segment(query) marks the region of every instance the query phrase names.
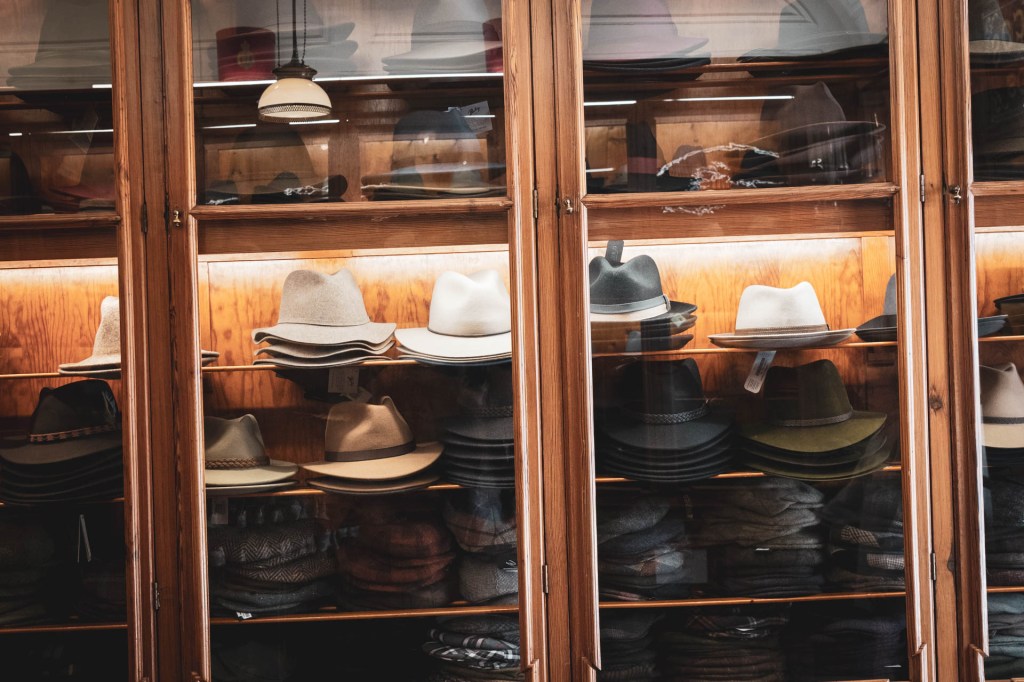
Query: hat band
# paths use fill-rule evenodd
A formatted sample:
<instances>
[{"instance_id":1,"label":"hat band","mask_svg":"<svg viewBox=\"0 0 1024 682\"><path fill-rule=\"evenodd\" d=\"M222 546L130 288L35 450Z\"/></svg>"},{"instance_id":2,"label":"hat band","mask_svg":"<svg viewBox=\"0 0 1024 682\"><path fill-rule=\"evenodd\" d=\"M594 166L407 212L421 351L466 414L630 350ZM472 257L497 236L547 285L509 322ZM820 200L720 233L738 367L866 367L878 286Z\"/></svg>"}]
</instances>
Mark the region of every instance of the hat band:
<instances>
[{"instance_id":1,"label":"hat band","mask_svg":"<svg viewBox=\"0 0 1024 682\"><path fill-rule=\"evenodd\" d=\"M120 429L120 424L106 424L86 427L64 431L39 434L31 434L29 437L29 443L45 443L59 441L63 441L96 434L114 432Z\"/></svg>"},{"instance_id":2,"label":"hat band","mask_svg":"<svg viewBox=\"0 0 1024 682\"><path fill-rule=\"evenodd\" d=\"M502 331L481 333L466 333L456 334L439 331L430 327L429 323L427 328L430 332L444 336L448 336L458 338L477 338L501 335L511 333L511 327Z\"/></svg>"},{"instance_id":3,"label":"hat band","mask_svg":"<svg viewBox=\"0 0 1024 682\"><path fill-rule=\"evenodd\" d=\"M793 334L800 333L827 332L830 329L826 323L819 325L811 325L780 327L758 328L737 328L734 334L741 335L755 335Z\"/></svg>"},{"instance_id":4,"label":"hat band","mask_svg":"<svg viewBox=\"0 0 1024 682\"><path fill-rule=\"evenodd\" d=\"M646 413L629 410L625 411L647 425L666 425L683 423L695 420L705 416L709 413L708 403L706 402L698 408L688 411L673 413Z\"/></svg>"},{"instance_id":5,"label":"hat band","mask_svg":"<svg viewBox=\"0 0 1024 682\"><path fill-rule=\"evenodd\" d=\"M224 470L247 469L269 465L269 460L266 458L256 458L238 457L240 458L206 460L203 467L208 470Z\"/></svg>"},{"instance_id":6,"label":"hat band","mask_svg":"<svg viewBox=\"0 0 1024 682\"><path fill-rule=\"evenodd\" d=\"M668 306L669 302L668 297L664 294L645 300L611 304L596 304L591 301L590 308L590 313L607 314L634 312L645 310L661 305Z\"/></svg>"},{"instance_id":7,"label":"hat band","mask_svg":"<svg viewBox=\"0 0 1024 682\"><path fill-rule=\"evenodd\" d=\"M342 452L338 451L325 451L327 461L336 462L352 462L374 460L400 456L411 452L416 449L416 445L414 441L410 441L399 445L385 448Z\"/></svg>"},{"instance_id":8,"label":"hat band","mask_svg":"<svg viewBox=\"0 0 1024 682\"><path fill-rule=\"evenodd\" d=\"M464 416L476 418L507 418L513 416L513 406L496 406L494 407L476 407L470 408L462 407L462 412Z\"/></svg>"},{"instance_id":9,"label":"hat band","mask_svg":"<svg viewBox=\"0 0 1024 682\"><path fill-rule=\"evenodd\" d=\"M1005 425L1016 424L1024 424L1024 417L992 417L986 416L981 420L987 424L994 424L998 425L1001 424Z\"/></svg>"},{"instance_id":10,"label":"hat band","mask_svg":"<svg viewBox=\"0 0 1024 682\"><path fill-rule=\"evenodd\" d=\"M845 413L833 416L807 419L774 419L768 420L770 424L786 427L796 427L819 426L836 424L844 422L850 419L853 414L853 409Z\"/></svg>"}]
</instances>

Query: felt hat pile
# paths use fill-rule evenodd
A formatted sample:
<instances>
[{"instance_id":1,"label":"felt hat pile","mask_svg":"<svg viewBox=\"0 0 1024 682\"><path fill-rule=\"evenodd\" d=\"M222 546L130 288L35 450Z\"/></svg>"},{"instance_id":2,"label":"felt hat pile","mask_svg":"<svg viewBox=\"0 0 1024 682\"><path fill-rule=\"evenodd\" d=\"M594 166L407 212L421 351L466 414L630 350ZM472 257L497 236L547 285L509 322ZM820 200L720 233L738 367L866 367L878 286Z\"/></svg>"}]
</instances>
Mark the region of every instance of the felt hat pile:
<instances>
[{"instance_id":1,"label":"felt hat pile","mask_svg":"<svg viewBox=\"0 0 1024 682\"><path fill-rule=\"evenodd\" d=\"M515 448L513 414L512 367L508 363L484 369L483 377L475 381L468 378L462 383L457 400L460 414L445 421L440 439L444 446L441 464L446 480L475 488L515 488Z\"/></svg>"}]
</instances>

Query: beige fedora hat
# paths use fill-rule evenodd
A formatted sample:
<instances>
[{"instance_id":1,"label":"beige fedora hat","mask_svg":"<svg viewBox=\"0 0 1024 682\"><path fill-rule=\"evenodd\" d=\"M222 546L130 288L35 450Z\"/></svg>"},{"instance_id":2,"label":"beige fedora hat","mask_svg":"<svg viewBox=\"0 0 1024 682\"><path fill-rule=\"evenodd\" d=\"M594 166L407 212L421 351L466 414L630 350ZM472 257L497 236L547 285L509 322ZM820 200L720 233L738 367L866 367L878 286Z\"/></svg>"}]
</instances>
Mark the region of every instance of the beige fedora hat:
<instances>
[{"instance_id":1,"label":"beige fedora hat","mask_svg":"<svg viewBox=\"0 0 1024 682\"><path fill-rule=\"evenodd\" d=\"M982 417L982 440L985 447L1006 448L1017 448L1024 447L1024 385L1015 365L1011 363L1005 363L993 367L983 366L979 367Z\"/></svg>"},{"instance_id":2,"label":"beige fedora hat","mask_svg":"<svg viewBox=\"0 0 1024 682\"><path fill-rule=\"evenodd\" d=\"M826 322L813 286L805 281L787 289L761 285L752 285L746 288L741 295L736 318L736 328L734 332L709 335L709 339L717 345L724 347L763 349L776 349L834 345L850 337L856 329L831 330Z\"/></svg>"},{"instance_id":3,"label":"beige fedora hat","mask_svg":"<svg viewBox=\"0 0 1024 682\"><path fill-rule=\"evenodd\" d=\"M480 358L495 360L511 356L511 310L510 299L500 273L492 268L467 275L450 271L442 273L435 283L432 295L427 328L399 329L395 335L402 348L403 357L415 359L419 356L436 360L469 360Z\"/></svg>"},{"instance_id":4,"label":"beige fedora hat","mask_svg":"<svg viewBox=\"0 0 1024 682\"><path fill-rule=\"evenodd\" d=\"M297 465L284 461L272 460L267 456L261 433L256 418L249 413L235 419L225 419L209 416L204 419L205 443L205 482L208 487L219 486L245 486L276 483L292 478L298 470Z\"/></svg>"},{"instance_id":5,"label":"beige fedora hat","mask_svg":"<svg viewBox=\"0 0 1024 682\"><path fill-rule=\"evenodd\" d=\"M277 326L253 330L253 340L257 343L267 340L279 340L297 344L334 346L360 341L374 346L385 343L393 334L396 325L389 323L374 323L369 319L361 292L353 276L348 270L343 269L331 275L308 270L296 270L288 275L284 282Z\"/></svg>"},{"instance_id":6,"label":"beige fedora hat","mask_svg":"<svg viewBox=\"0 0 1024 682\"><path fill-rule=\"evenodd\" d=\"M334 405L328 415L325 439L325 461L313 464L304 464L302 468L315 474L360 480L391 480L419 473L435 462L444 448L439 442L416 444L411 429L390 398L385 396L379 405L352 401Z\"/></svg>"}]
</instances>

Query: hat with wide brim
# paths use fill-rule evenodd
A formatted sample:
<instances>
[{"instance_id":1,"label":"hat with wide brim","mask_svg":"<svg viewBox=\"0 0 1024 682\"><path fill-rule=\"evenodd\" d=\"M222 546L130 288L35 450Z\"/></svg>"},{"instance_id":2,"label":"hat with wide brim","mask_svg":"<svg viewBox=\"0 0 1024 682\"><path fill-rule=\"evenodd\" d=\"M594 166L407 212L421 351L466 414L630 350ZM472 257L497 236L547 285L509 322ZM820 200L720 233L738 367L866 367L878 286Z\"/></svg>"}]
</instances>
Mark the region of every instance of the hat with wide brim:
<instances>
[{"instance_id":1,"label":"hat with wide brim","mask_svg":"<svg viewBox=\"0 0 1024 682\"><path fill-rule=\"evenodd\" d=\"M438 442L417 444L414 451L396 457L348 462L333 462L327 461L311 464L303 464L302 468L314 474L363 481L388 481L405 477L421 472L437 461L443 450L443 445Z\"/></svg>"},{"instance_id":2,"label":"hat with wide brim","mask_svg":"<svg viewBox=\"0 0 1024 682\"><path fill-rule=\"evenodd\" d=\"M406 354L404 353L399 355L399 359L408 360L412 360L421 364L439 367L468 367L472 366L477 367L492 366L510 363L510 355L501 355L457 360L433 356L426 356L418 354Z\"/></svg>"},{"instance_id":3,"label":"hat with wide brim","mask_svg":"<svg viewBox=\"0 0 1024 682\"><path fill-rule=\"evenodd\" d=\"M643 62L680 59L685 57L708 43L710 38L694 36L678 36L674 45L667 45L659 41L655 43L641 36L630 39L594 43L590 40L583 50L583 63L594 61L599 62Z\"/></svg>"},{"instance_id":4,"label":"hat with wide brim","mask_svg":"<svg viewBox=\"0 0 1024 682\"><path fill-rule=\"evenodd\" d=\"M445 432L438 438L443 442L447 450L450 445L456 449L469 450L478 452L510 454L514 451L514 440L505 441L501 440L497 441L484 440L473 438L468 438L460 436L451 432Z\"/></svg>"},{"instance_id":5,"label":"hat with wide brim","mask_svg":"<svg viewBox=\"0 0 1024 682\"><path fill-rule=\"evenodd\" d=\"M625 478L657 484L674 484L698 481L713 477L729 471L732 467L732 455L724 457L719 461L668 474L655 472L648 470L638 470L607 462L599 462L599 470L609 474Z\"/></svg>"},{"instance_id":6,"label":"hat with wide brim","mask_svg":"<svg viewBox=\"0 0 1024 682\"><path fill-rule=\"evenodd\" d=\"M790 333L778 333L770 335L747 335L731 333L713 334L708 337L716 345L726 348L741 348L765 350L793 348L801 348L815 346L824 347L836 345L848 339L856 330L852 328L814 332Z\"/></svg>"},{"instance_id":7,"label":"hat with wide brim","mask_svg":"<svg viewBox=\"0 0 1024 682\"><path fill-rule=\"evenodd\" d=\"M682 331L691 327L696 322L696 318L693 314L699 306L688 302L668 301L667 309L648 309L627 313L590 313L590 322L593 329L611 329L640 330L646 332L670 333L672 331Z\"/></svg>"},{"instance_id":8,"label":"hat with wide brim","mask_svg":"<svg viewBox=\"0 0 1024 682\"><path fill-rule=\"evenodd\" d=\"M606 435L599 443L599 452L609 452L624 459L633 458L640 460L654 462L697 462L716 452L721 448L731 446L733 439L733 433L731 428L718 437L695 449L686 450L666 449L661 450L632 448L614 440Z\"/></svg>"},{"instance_id":9,"label":"hat with wide brim","mask_svg":"<svg viewBox=\"0 0 1024 682\"><path fill-rule=\"evenodd\" d=\"M66 476L60 476L40 477L23 474L24 469L16 469L5 466L3 470L3 485L12 487L12 489L33 490L58 490L70 488L118 475L123 472L123 463L120 457L91 469L84 471L75 472Z\"/></svg>"},{"instance_id":10,"label":"hat with wide brim","mask_svg":"<svg viewBox=\"0 0 1024 682\"><path fill-rule=\"evenodd\" d=\"M679 451L696 450L723 437L730 429L734 421L732 415L710 410L705 416L689 421L670 424L648 424L620 413L611 415L602 425L602 430L615 441L635 450L672 450Z\"/></svg>"},{"instance_id":11,"label":"hat with wide brim","mask_svg":"<svg viewBox=\"0 0 1024 682\"><path fill-rule=\"evenodd\" d=\"M969 42L970 61L972 66L995 66L1012 63L1024 60L1024 44L1006 40L987 39L983 40L973 40Z\"/></svg>"},{"instance_id":12,"label":"hat with wide brim","mask_svg":"<svg viewBox=\"0 0 1024 682\"><path fill-rule=\"evenodd\" d=\"M267 337L266 340L272 344L258 349L253 353L257 357L261 356L280 357L301 360L317 360L334 359L338 357L356 353L373 354L380 354L386 352L393 344L393 340L389 338L385 343L373 345L362 342L356 342L335 346L325 346L290 343Z\"/></svg>"},{"instance_id":13,"label":"hat with wide brim","mask_svg":"<svg viewBox=\"0 0 1024 682\"><path fill-rule=\"evenodd\" d=\"M312 479L307 481L311 487L328 492L358 495L375 495L399 493L428 487L440 479L438 474L431 472L424 472L412 476L388 481L365 481L343 480L331 478Z\"/></svg>"},{"instance_id":14,"label":"hat with wide brim","mask_svg":"<svg viewBox=\"0 0 1024 682\"><path fill-rule=\"evenodd\" d=\"M820 480L841 480L866 475L883 468L890 457L894 444L887 440L882 448L872 453L867 454L861 459L851 464L844 464L833 467L803 467L785 464L748 455L744 462L749 466L766 474L811 481Z\"/></svg>"},{"instance_id":15,"label":"hat with wide brim","mask_svg":"<svg viewBox=\"0 0 1024 682\"><path fill-rule=\"evenodd\" d=\"M339 355L329 359L298 359L280 356L256 359L253 363L254 366L274 366L289 369L325 369L359 364L371 360L380 359L381 355L359 351L351 354Z\"/></svg>"},{"instance_id":16,"label":"hat with wide brim","mask_svg":"<svg viewBox=\"0 0 1024 682\"><path fill-rule=\"evenodd\" d=\"M117 431L65 440L42 443L33 443L25 439L0 441L0 459L17 464L29 465L38 464L49 464L71 460L122 447L122 433Z\"/></svg>"},{"instance_id":17,"label":"hat with wide brim","mask_svg":"<svg viewBox=\"0 0 1024 682\"><path fill-rule=\"evenodd\" d=\"M608 462L618 466L640 471L649 471L655 473L665 473L684 472L690 469L700 468L717 463L729 458L727 455L733 446L728 442L719 442L715 446L708 448L693 456L685 455L664 457L651 454L637 454L606 446L602 447L598 450L597 456L598 462Z\"/></svg>"},{"instance_id":18,"label":"hat with wide brim","mask_svg":"<svg viewBox=\"0 0 1024 682\"><path fill-rule=\"evenodd\" d=\"M515 436L513 418L509 417L487 418L465 417L456 417L447 421L444 426L445 431L467 441L486 441L493 444L513 445Z\"/></svg>"},{"instance_id":19,"label":"hat with wide brim","mask_svg":"<svg viewBox=\"0 0 1024 682\"><path fill-rule=\"evenodd\" d=\"M871 53L877 51L887 50L887 34L857 31L810 32L803 39L787 41L788 45L753 50L739 57L737 62L782 61L824 58L843 56L850 58L860 56L861 52Z\"/></svg>"},{"instance_id":20,"label":"hat with wide brim","mask_svg":"<svg viewBox=\"0 0 1024 682\"><path fill-rule=\"evenodd\" d=\"M269 328L257 329L253 331L253 341L258 343L268 340L278 339L292 343L326 346L336 346L360 341L374 345L380 345L386 342L395 331L396 325L392 323L383 323L369 322L361 325L345 326L333 326L293 323L281 323Z\"/></svg>"},{"instance_id":21,"label":"hat with wide brim","mask_svg":"<svg viewBox=\"0 0 1024 682\"><path fill-rule=\"evenodd\" d=\"M815 426L801 426L793 427L777 425L766 422L759 422L740 426L742 438L770 447L797 452L809 453L833 451L864 441L872 436L885 424L887 417L885 413L854 410L847 419L838 423Z\"/></svg>"},{"instance_id":22,"label":"hat with wide brim","mask_svg":"<svg viewBox=\"0 0 1024 682\"><path fill-rule=\"evenodd\" d=\"M402 347L403 352L407 351L413 355L419 354L439 359L460 359L469 360L477 358L496 359L500 356L512 355L512 337L510 332L481 336L454 336L436 333L427 328L396 329L395 336Z\"/></svg>"},{"instance_id":23,"label":"hat with wide brim","mask_svg":"<svg viewBox=\"0 0 1024 682\"><path fill-rule=\"evenodd\" d=\"M269 464L265 465L236 469L206 469L204 474L206 487L233 486L245 486L280 482L293 476L298 472L298 466L290 462L271 459Z\"/></svg>"},{"instance_id":24,"label":"hat with wide brim","mask_svg":"<svg viewBox=\"0 0 1024 682\"><path fill-rule=\"evenodd\" d=\"M617 339L592 339L591 347L592 353L630 353L668 351L678 350L684 347L695 337L691 334L681 333L668 336L655 336L647 335L641 332L629 332Z\"/></svg>"},{"instance_id":25,"label":"hat with wide brim","mask_svg":"<svg viewBox=\"0 0 1024 682\"><path fill-rule=\"evenodd\" d=\"M267 492L289 488L297 483L293 480L285 480L276 482L244 485L233 485L213 486L207 485L206 492L209 495L239 495L243 494Z\"/></svg>"},{"instance_id":26,"label":"hat with wide brim","mask_svg":"<svg viewBox=\"0 0 1024 682\"><path fill-rule=\"evenodd\" d=\"M814 466L831 466L852 463L877 450L883 446L888 437L887 430L883 425L878 431L863 441L836 450L806 453L766 446L750 441L744 441L742 445L743 449L760 457L787 464Z\"/></svg>"}]
</instances>

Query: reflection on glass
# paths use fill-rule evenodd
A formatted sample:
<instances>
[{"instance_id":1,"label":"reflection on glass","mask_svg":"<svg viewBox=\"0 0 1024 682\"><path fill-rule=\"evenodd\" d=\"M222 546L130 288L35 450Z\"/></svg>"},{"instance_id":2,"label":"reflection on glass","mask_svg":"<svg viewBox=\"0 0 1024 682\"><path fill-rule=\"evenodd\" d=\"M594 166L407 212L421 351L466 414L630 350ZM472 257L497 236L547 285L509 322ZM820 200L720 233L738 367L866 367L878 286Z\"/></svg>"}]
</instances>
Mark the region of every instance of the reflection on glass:
<instances>
[{"instance_id":1,"label":"reflection on glass","mask_svg":"<svg viewBox=\"0 0 1024 682\"><path fill-rule=\"evenodd\" d=\"M503 76L500 3L477 0L426 0L413 4L391 0L371 6L337 0L300 0L294 23L289 8L269 0L247 4L244 10L229 3L193 0L194 74L201 202L210 204L419 199L500 196L505 195ZM325 89L333 110L324 120L271 123L258 120L255 105L266 86L273 81L273 70L288 61L293 52L315 72L314 81Z\"/></svg>"},{"instance_id":2,"label":"reflection on glass","mask_svg":"<svg viewBox=\"0 0 1024 682\"><path fill-rule=\"evenodd\" d=\"M639 5L593 0L585 9L583 66L586 103L588 192L597 193L682 191L874 182L886 179L888 142L887 5L883 0L748 2L723 14L672 0L647 0Z\"/></svg>"}]
</instances>

